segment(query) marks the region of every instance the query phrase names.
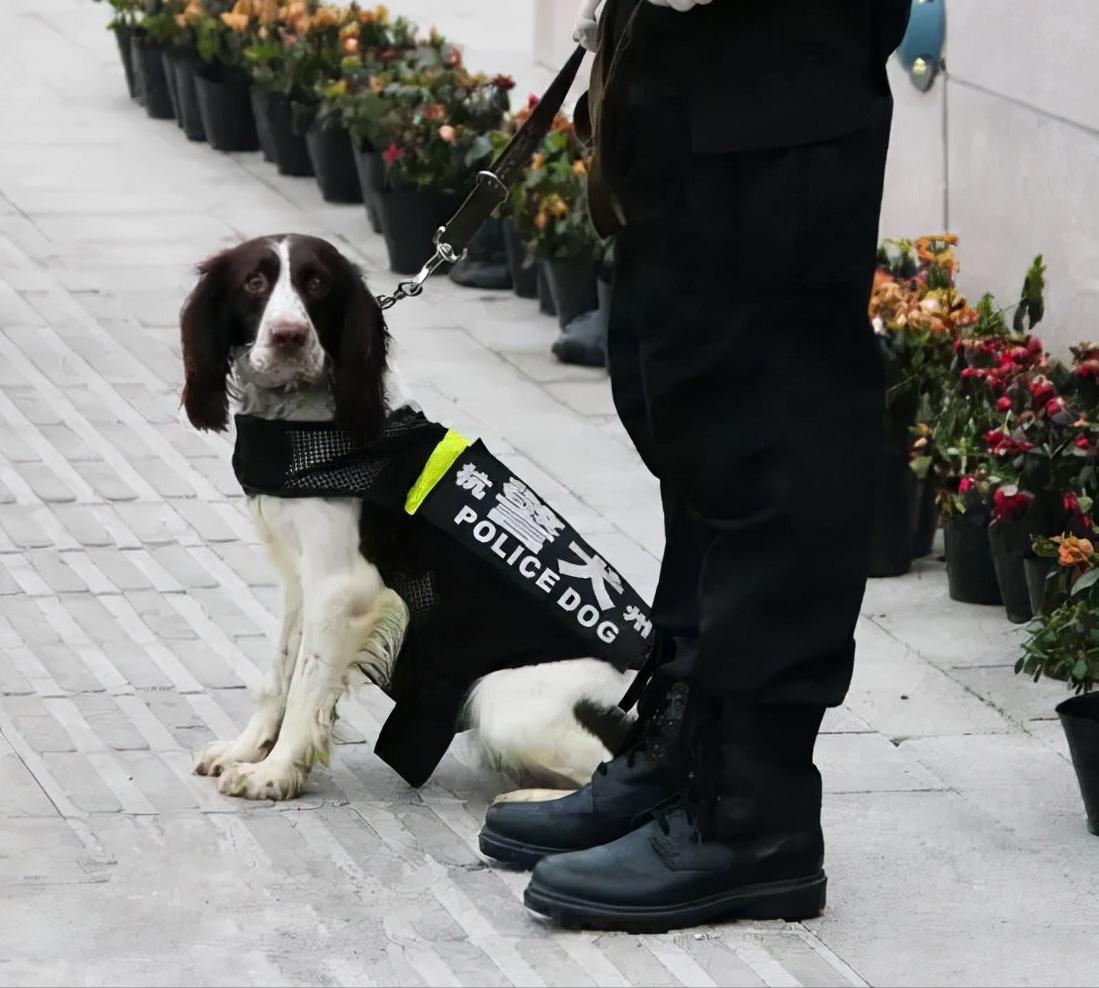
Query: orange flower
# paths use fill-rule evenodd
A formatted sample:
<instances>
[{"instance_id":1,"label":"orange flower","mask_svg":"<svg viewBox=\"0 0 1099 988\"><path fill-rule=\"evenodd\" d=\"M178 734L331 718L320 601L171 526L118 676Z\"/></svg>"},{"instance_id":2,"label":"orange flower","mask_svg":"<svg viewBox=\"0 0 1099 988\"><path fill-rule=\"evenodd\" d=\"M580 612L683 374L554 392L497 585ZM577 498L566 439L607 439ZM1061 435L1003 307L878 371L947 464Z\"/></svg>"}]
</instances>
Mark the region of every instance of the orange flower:
<instances>
[{"instance_id":1,"label":"orange flower","mask_svg":"<svg viewBox=\"0 0 1099 988\"><path fill-rule=\"evenodd\" d=\"M587 174L587 165L582 159L578 159L572 165L571 170L574 175L582 177Z\"/></svg>"},{"instance_id":2,"label":"orange flower","mask_svg":"<svg viewBox=\"0 0 1099 988\"><path fill-rule=\"evenodd\" d=\"M338 8L330 6L324 6L317 10L313 17L312 26L318 30L322 30L327 28L336 26L340 23L342 11Z\"/></svg>"},{"instance_id":3,"label":"orange flower","mask_svg":"<svg viewBox=\"0 0 1099 988\"><path fill-rule=\"evenodd\" d=\"M1055 540L1059 542L1059 550L1058 557L1061 567L1072 567L1089 563L1094 553L1094 545L1088 540L1069 535Z\"/></svg>"},{"instance_id":4,"label":"orange flower","mask_svg":"<svg viewBox=\"0 0 1099 988\"><path fill-rule=\"evenodd\" d=\"M230 12L221 14L220 20L232 31L237 34L241 34L247 29L249 22L249 17L244 14Z\"/></svg>"},{"instance_id":5,"label":"orange flower","mask_svg":"<svg viewBox=\"0 0 1099 988\"><path fill-rule=\"evenodd\" d=\"M345 55L353 56L359 54L359 39L353 36L345 37L342 43L342 48Z\"/></svg>"},{"instance_id":6,"label":"orange flower","mask_svg":"<svg viewBox=\"0 0 1099 988\"><path fill-rule=\"evenodd\" d=\"M438 133L441 140L448 144L454 144L457 136L457 133L454 127L448 124L445 124L439 128Z\"/></svg>"},{"instance_id":7,"label":"orange flower","mask_svg":"<svg viewBox=\"0 0 1099 988\"><path fill-rule=\"evenodd\" d=\"M430 123L440 123L446 119L446 109L441 103L429 103L424 106L422 111L424 119Z\"/></svg>"},{"instance_id":8,"label":"orange flower","mask_svg":"<svg viewBox=\"0 0 1099 988\"><path fill-rule=\"evenodd\" d=\"M544 155L540 153L536 153L531 157L530 168L533 169L538 170L543 168L545 163Z\"/></svg>"},{"instance_id":9,"label":"orange flower","mask_svg":"<svg viewBox=\"0 0 1099 988\"><path fill-rule=\"evenodd\" d=\"M372 76L369 83L370 91L376 95L380 95L385 88L385 83L383 79L377 76Z\"/></svg>"},{"instance_id":10,"label":"orange flower","mask_svg":"<svg viewBox=\"0 0 1099 988\"><path fill-rule=\"evenodd\" d=\"M922 262L939 266L953 266L954 260L952 248L958 244L958 239L957 235L944 234L935 236L924 236L917 239L915 245L917 256Z\"/></svg>"},{"instance_id":11,"label":"orange flower","mask_svg":"<svg viewBox=\"0 0 1099 988\"><path fill-rule=\"evenodd\" d=\"M548 216L545 209L539 209L535 216L533 221L535 228L539 230L539 231L544 230L548 222Z\"/></svg>"}]
</instances>

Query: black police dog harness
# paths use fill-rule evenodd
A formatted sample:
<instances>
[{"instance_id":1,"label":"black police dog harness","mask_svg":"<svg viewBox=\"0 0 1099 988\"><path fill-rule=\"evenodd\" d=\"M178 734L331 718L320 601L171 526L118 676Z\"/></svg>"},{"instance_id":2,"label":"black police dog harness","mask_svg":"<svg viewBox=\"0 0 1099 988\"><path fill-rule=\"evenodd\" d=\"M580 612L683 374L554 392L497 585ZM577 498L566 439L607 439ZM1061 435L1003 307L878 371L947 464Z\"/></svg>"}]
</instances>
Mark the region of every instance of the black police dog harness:
<instances>
[{"instance_id":1,"label":"black police dog harness","mask_svg":"<svg viewBox=\"0 0 1099 988\"><path fill-rule=\"evenodd\" d=\"M390 679L378 683L396 702L376 742L376 752L410 784L418 787L429 778L456 733L463 701L476 680L496 670L582 657L597 657L622 670L641 667L654 651L656 638L647 603L542 498L483 447L407 408L389 416L380 438L365 445L331 423L274 421L238 414L233 466L245 494L282 497L361 498L360 550L409 608L409 621Z\"/></svg>"}]
</instances>

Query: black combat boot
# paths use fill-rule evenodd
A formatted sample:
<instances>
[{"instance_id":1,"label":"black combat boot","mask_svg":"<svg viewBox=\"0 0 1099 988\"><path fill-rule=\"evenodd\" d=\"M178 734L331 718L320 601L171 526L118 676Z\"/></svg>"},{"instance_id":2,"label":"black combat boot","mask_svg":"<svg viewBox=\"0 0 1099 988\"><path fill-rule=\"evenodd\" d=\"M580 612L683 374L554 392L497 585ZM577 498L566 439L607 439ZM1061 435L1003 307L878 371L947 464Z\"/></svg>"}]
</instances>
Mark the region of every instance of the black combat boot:
<instances>
[{"instance_id":1,"label":"black combat boot","mask_svg":"<svg viewBox=\"0 0 1099 988\"><path fill-rule=\"evenodd\" d=\"M818 915L824 907L826 883L820 825L820 777L812 763L813 744L824 709L804 706L753 707L728 705L717 715L697 723L692 709L686 732L698 743L691 760L696 769L688 797L672 810L657 812L652 821L605 845L541 860L525 893L525 904L565 926L620 930L632 933L656 932L734 918L800 920Z\"/></svg>"},{"instance_id":2,"label":"black combat boot","mask_svg":"<svg viewBox=\"0 0 1099 988\"><path fill-rule=\"evenodd\" d=\"M479 838L482 853L499 860L530 868L545 856L599 846L618 839L652 817L653 812L676 801L685 792L687 781L680 741L688 694L687 685L655 679L645 691L636 728L623 753L598 767L588 785L565 797L536 803L504 802L490 806Z\"/></svg>"}]
</instances>

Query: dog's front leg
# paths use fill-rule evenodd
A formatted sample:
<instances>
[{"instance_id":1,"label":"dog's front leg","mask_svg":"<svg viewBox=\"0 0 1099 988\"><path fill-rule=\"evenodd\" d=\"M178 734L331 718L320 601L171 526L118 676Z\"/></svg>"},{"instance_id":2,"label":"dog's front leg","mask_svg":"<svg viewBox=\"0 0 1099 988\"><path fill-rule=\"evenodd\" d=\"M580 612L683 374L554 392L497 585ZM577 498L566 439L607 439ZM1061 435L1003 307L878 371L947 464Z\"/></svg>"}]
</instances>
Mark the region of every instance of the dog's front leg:
<instances>
[{"instance_id":1,"label":"dog's front leg","mask_svg":"<svg viewBox=\"0 0 1099 988\"><path fill-rule=\"evenodd\" d=\"M301 646L303 627L303 600L300 578L293 560L272 553L277 565L283 592L283 620L276 654L267 675L255 710L241 734L233 740L212 742L203 752L195 768L196 775L219 776L234 763L253 763L262 761L276 744L285 712L293 674Z\"/></svg>"},{"instance_id":2,"label":"dog's front leg","mask_svg":"<svg viewBox=\"0 0 1099 988\"><path fill-rule=\"evenodd\" d=\"M341 577L328 576L313 583L306 579L304 629L278 740L265 760L254 764L239 763L222 774L218 787L223 793L257 799L289 799L299 795L315 761L328 762L331 731L336 704L347 685L347 673L372 632L387 603L387 592L375 570L360 557L353 571Z\"/></svg>"}]
</instances>

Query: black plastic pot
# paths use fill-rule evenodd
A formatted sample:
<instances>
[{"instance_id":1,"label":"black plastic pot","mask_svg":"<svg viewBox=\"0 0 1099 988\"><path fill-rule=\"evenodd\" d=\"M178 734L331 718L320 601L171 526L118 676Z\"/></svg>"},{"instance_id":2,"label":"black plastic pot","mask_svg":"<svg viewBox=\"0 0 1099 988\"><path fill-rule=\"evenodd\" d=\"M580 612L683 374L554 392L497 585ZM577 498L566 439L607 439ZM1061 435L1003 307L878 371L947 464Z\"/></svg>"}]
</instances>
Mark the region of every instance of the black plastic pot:
<instances>
[{"instance_id":1,"label":"black plastic pot","mask_svg":"<svg viewBox=\"0 0 1099 988\"><path fill-rule=\"evenodd\" d=\"M989 515L982 511L971 510L962 515L954 514L944 526L949 595L954 600L965 603L988 605L998 605L1002 603L988 536Z\"/></svg>"},{"instance_id":2,"label":"black plastic pot","mask_svg":"<svg viewBox=\"0 0 1099 988\"><path fill-rule=\"evenodd\" d=\"M546 264L544 260L535 261L537 269L537 290L539 302L540 312L552 316L556 316L556 308L549 282Z\"/></svg>"},{"instance_id":3,"label":"black plastic pot","mask_svg":"<svg viewBox=\"0 0 1099 988\"><path fill-rule=\"evenodd\" d=\"M459 197L453 193L425 189L421 190L388 190L381 196L382 224L392 272L400 274L416 274L434 251L433 239L436 231L454 212L459 204ZM439 269L442 274L444 266Z\"/></svg>"},{"instance_id":4,"label":"black plastic pot","mask_svg":"<svg viewBox=\"0 0 1099 988\"><path fill-rule=\"evenodd\" d=\"M174 49L164 47L161 52L163 67L173 113L178 126L182 129L182 121L177 93L175 70L176 53Z\"/></svg>"},{"instance_id":5,"label":"black plastic pot","mask_svg":"<svg viewBox=\"0 0 1099 988\"><path fill-rule=\"evenodd\" d=\"M229 74L217 80L201 73L196 75L195 82L204 130L211 146L222 151L255 151L260 148L252 111L247 77L241 74Z\"/></svg>"},{"instance_id":6,"label":"black plastic pot","mask_svg":"<svg viewBox=\"0 0 1099 988\"><path fill-rule=\"evenodd\" d=\"M276 162L276 153L269 112L269 100L272 95L269 91L253 85L250 89L249 94L258 139L262 156L267 162Z\"/></svg>"},{"instance_id":7,"label":"black plastic pot","mask_svg":"<svg viewBox=\"0 0 1099 988\"><path fill-rule=\"evenodd\" d=\"M132 39L133 56L139 68L144 105L148 116L154 119L173 119L175 115L169 90L164 64L162 47L148 42L145 38L135 34Z\"/></svg>"},{"instance_id":8,"label":"black plastic pot","mask_svg":"<svg viewBox=\"0 0 1099 988\"><path fill-rule=\"evenodd\" d=\"M279 173L287 176L312 177L314 172L306 141L293 127L293 116L290 99L284 93L266 92L259 101L261 108L257 113L257 130L260 134L261 146L264 139L259 113L264 115L263 125L266 129L271 143L271 152Z\"/></svg>"},{"instance_id":9,"label":"black plastic pot","mask_svg":"<svg viewBox=\"0 0 1099 988\"><path fill-rule=\"evenodd\" d=\"M1025 556L1023 562L1025 576L1032 615L1038 615L1042 613L1047 579L1051 571L1058 565L1056 559L1034 556Z\"/></svg>"},{"instance_id":10,"label":"black plastic pot","mask_svg":"<svg viewBox=\"0 0 1099 988\"><path fill-rule=\"evenodd\" d=\"M140 99L140 90L135 71L131 38L132 32L130 28L124 26L120 26L114 29L115 36L121 62L123 67L129 95L132 99Z\"/></svg>"},{"instance_id":11,"label":"black plastic pot","mask_svg":"<svg viewBox=\"0 0 1099 988\"><path fill-rule=\"evenodd\" d=\"M509 217L503 221L504 242L514 293L523 298L538 298L538 265L528 254L520 239L517 227L513 218Z\"/></svg>"},{"instance_id":12,"label":"black plastic pot","mask_svg":"<svg viewBox=\"0 0 1099 988\"><path fill-rule=\"evenodd\" d=\"M901 576L909 571L912 558L912 535L911 506L914 500L915 478L908 466L907 457L907 438L903 437L896 441L887 443L880 452L875 481L875 493L869 569L868 575L876 578Z\"/></svg>"},{"instance_id":13,"label":"black plastic pot","mask_svg":"<svg viewBox=\"0 0 1099 988\"><path fill-rule=\"evenodd\" d=\"M340 121L329 117L313 121L305 135L315 176L323 198L326 202L359 203L363 201L361 188L351 143L347 130Z\"/></svg>"},{"instance_id":14,"label":"black plastic pot","mask_svg":"<svg viewBox=\"0 0 1099 988\"><path fill-rule=\"evenodd\" d=\"M174 76L178 117L182 128L187 138L193 141L205 141L206 137L197 94L195 80L196 70L198 66L198 56L192 51L177 53L173 61L173 72Z\"/></svg>"},{"instance_id":15,"label":"black plastic pot","mask_svg":"<svg viewBox=\"0 0 1099 988\"><path fill-rule=\"evenodd\" d=\"M916 479L913 499L911 503L912 529L912 559L921 559L932 554L938 521L935 500L935 486L931 476Z\"/></svg>"},{"instance_id":16,"label":"black plastic pot","mask_svg":"<svg viewBox=\"0 0 1099 988\"><path fill-rule=\"evenodd\" d=\"M1026 623L1033 616L1024 565L1024 559L1030 545L1029 529L1024 521L997 521L990 526L988 533L989 544L1001 597L1009 620L1013 623Z\"/></svg>"},{"instance_id":17,"label":"black plastic pot","mask_svg":"<svg viewBox=\"0 0 1099 988\"><path fill-rule=\"evenodd\" d=\"M597 296L599 309L604 311L609 314L611 306L612 290L612 282L609 277L598 276L597 279ZM608 275L612 272L607 272Z\"/></svg>"},{"instance_id":18,"label":"black plastic pot","mask_svg":"<svg viewBox=\"0 0 1099 988\"><path fill-rule=\"evenodd\" d=\"M1099 837L1099 691L1073 697L1060 703L1056 709L1065 733L1085 806L1089 831Z\"/></svg>"},{"instance_id":19,"label":"black plastic pot","mask_svg":"<svg viewBox=\"0 0 1099 988\"><path fill-rule=\"evenodd\" d=\"M362 194L369 222L373 231L378 234L383 233L381 198L386 188L386 180L385 165L381 154L370 148L356 147L352 138L352 148Z\"/></svg>"},{"instance_id":20,"label":"black plastic pot","mask_svg":"<svg viewBox=\"0 0 1099 988\"><path fill-rule=\"evenodd\" d=\"M583 256L572 258L546 258L545 270L559 325L563 329L578 316L597 309L598 305L594 259Z\"/></svg>"}]
</instances>

